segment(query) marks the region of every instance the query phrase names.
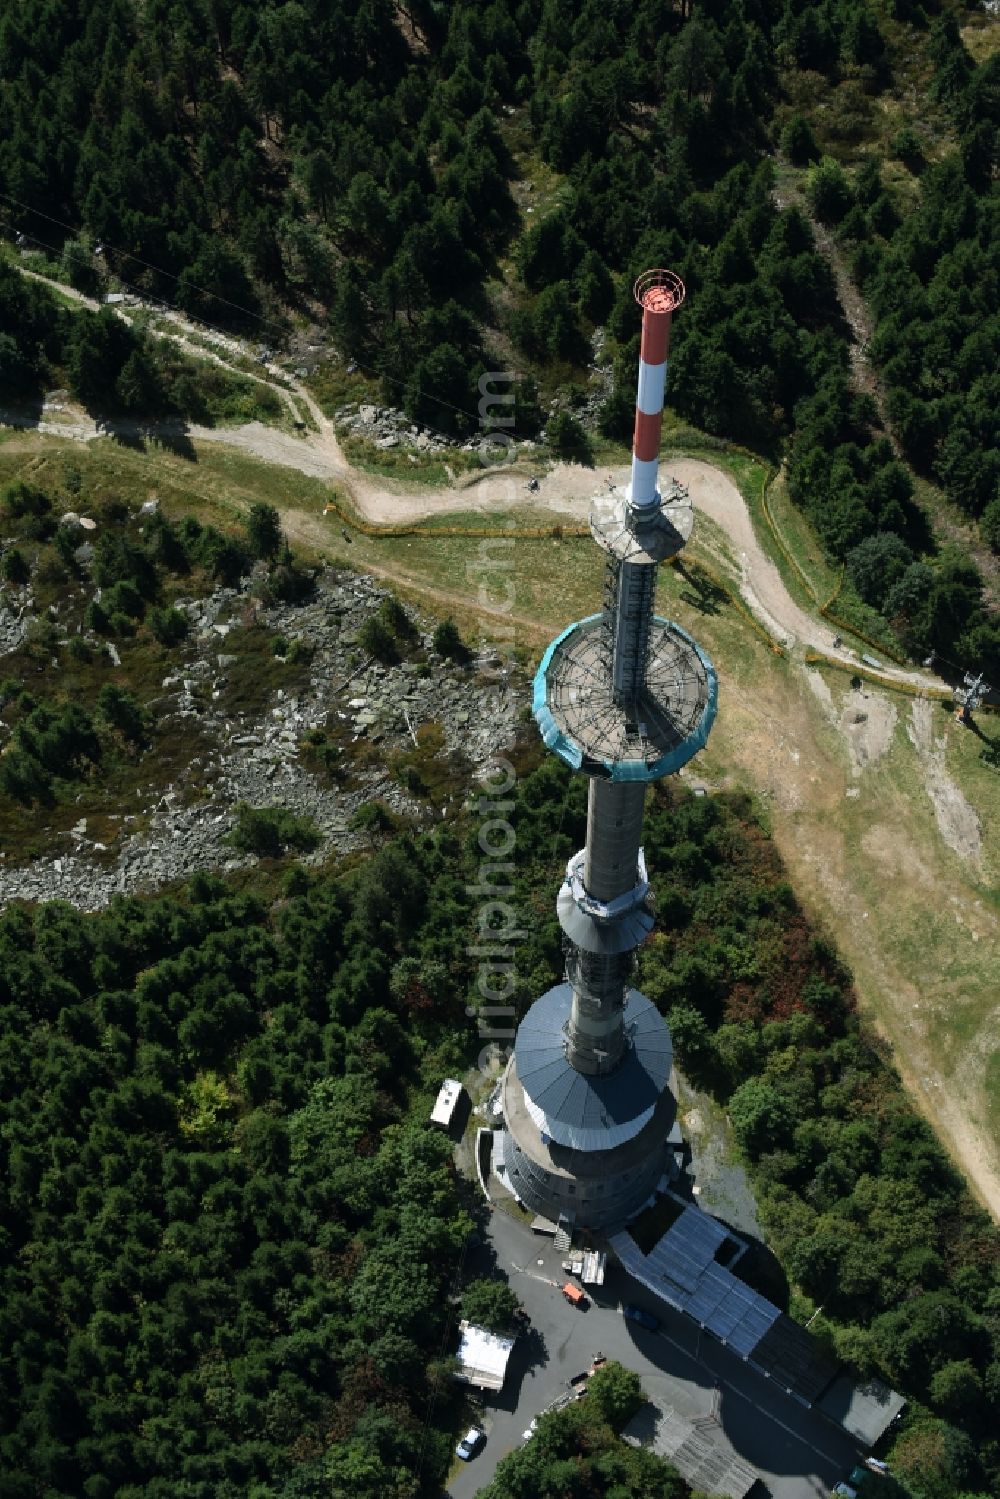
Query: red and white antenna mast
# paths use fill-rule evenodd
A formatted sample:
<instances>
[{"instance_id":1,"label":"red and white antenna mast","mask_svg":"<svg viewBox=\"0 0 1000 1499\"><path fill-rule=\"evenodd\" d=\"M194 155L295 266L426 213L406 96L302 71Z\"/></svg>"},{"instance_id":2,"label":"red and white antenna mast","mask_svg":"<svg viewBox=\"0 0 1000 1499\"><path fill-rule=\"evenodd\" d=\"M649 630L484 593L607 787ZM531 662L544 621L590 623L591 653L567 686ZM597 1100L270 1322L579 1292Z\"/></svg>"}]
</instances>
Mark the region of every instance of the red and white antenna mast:
<instances>
[{"instance_id":1,"label":"red and white antenna mast","mask_svg":"<svg viewBox=\"0 0 1000 1499\"><path fill-rule=\"evenodd\" d=\"M685 295L684 283L670 270L654 269L644 273L635 283L634 294L643 311L640 358L631 476L627 499L635 509L644 510L658 506L660 498L657 484L661 429L672 313L683 303Z\"/></svg>"}]
</instances>

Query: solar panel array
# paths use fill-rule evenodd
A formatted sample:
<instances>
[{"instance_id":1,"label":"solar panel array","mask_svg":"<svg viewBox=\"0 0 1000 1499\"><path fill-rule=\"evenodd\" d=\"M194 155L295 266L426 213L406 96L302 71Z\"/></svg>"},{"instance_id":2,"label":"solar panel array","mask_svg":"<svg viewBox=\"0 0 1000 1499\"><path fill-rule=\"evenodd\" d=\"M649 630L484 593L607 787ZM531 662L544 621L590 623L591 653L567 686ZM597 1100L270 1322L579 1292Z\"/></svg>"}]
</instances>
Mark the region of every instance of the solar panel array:
<instances>
[{"instance_id":1,"label":"solar panel array","mask_svg":"<svg viewBox=\"0 0 1000 1499\"><path fill-rule=\"evenodd\" d=\"M747 1359L780 1315L779 1309L716 1262L714 1257L727 1236L727 1230L712 1216L687 1206L649 1254L645 1256L627 1232L617 1234L610 1242L627 1270L648 1289L696 1321Z\"/></svg>"},{"instance_id":2,"label":"solar panel array","mask_svg":"<svg viewBox=\"0 0 1000 1499\"><path fill-rule=\"evenodd\" d=\"M696 1292L688 1302L687 1313L744 1357L748 1358L780 1315L779 1309L720 1266L714 1265L708 1267L701 1278Z\"/></svg>"}]
</instances>

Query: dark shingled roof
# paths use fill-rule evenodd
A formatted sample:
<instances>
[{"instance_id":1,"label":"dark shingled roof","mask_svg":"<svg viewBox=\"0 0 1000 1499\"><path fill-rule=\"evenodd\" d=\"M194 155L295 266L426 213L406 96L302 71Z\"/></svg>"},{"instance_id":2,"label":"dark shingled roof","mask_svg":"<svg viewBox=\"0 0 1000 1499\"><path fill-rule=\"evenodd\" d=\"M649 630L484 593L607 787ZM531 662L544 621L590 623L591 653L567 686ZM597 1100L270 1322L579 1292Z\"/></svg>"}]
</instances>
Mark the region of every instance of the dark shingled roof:
<instances>
[{"instance_id":1,"label":"dark shingled roof","mask_svg":"<svg viewBox=\"0 0 1000 1499\"><path fill-rule=\"evenodd\" d=\"M814 1403L836 1374L838 1365L824 1354L822 1347L810 1333L783 1313L771 1325L753 1350L752 1361L756 1367L810 1404Z\"/></svg>"},{"instance_id":2,"label":"dark shingled roof","mask_svg":"<svg viewBox=\"0 0 1000 1499\"><path fill-rule=\"evenodd\" d=\"M634 989L629 990L623 1019L631 1044L616 1071L603 1075L589 1075L576 1071L565 1058L563 1029L569 1017L573 990L567 982L550 989L533 1005L518 1028L515 1046L516 1072L529 1099L550 1118L573 1128L597 1129L624 1125L653 1107L668 1083L672 1062L672 1047L667 1026L651 1001Z\"/></svg>"}]
</instances>

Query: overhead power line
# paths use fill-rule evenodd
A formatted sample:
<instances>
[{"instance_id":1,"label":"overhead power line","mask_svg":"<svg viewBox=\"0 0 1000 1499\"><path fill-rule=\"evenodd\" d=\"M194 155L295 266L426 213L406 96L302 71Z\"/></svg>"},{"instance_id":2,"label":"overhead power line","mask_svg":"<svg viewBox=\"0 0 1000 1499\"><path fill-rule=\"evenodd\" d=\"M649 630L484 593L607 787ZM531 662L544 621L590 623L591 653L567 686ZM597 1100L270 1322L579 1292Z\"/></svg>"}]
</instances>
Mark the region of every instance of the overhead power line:
<instances>
[{"instance_id":1,"label":"overhead power line","mask_svg":"<svg viewBox=\"0 0 1000 1499\"><path fill-rule=\"evenodd\" d=\"M285 326L208 289L189 282L191 289L230 308L263 327L274 330L284 341L287 331ZM25 213L32 214L76 236L82 232L80 228L40 209L28 205L0 190L0 199ZM179 285L178 276L103 238L99 241L103 248ZM479 415L458 406L421 387L417 387L420 394L439 405L476 423L480 421ZM356 368L373 379L384 381L402 391L408 383L353 359ZM231 332L199 316L196 321L212 331L231 336ZM55 253L63 253L61 249L32 234L31 239ZM425 422L421 422L422 426L439 436L450 439L454 436ZM168 302L169 309L190 317L184 308ZM135 288L130 288L138 295L143 295Z\"/></svg>"}]
</instances>

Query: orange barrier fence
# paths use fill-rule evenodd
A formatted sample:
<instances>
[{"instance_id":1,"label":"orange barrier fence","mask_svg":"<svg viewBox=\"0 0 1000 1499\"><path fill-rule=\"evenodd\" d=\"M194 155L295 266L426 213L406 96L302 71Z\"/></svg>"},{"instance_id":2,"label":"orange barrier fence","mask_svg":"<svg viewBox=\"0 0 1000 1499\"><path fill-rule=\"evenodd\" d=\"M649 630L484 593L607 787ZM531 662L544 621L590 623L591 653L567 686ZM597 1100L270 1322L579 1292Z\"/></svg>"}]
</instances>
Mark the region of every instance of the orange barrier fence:
<instances>
[{"instance_id":1,"label":"orange barrier fence","mask_svg":"<svg viewBox=\"0 0 1000 1499\"><path fill-rule=\"evenodd\" d=\"M921 686L882 675L875 671L859 664L844 662L812 650L806 652L805 658L806 664L830 667L874 684L915 697L925 697L936 700L950 702L953 696L947 689L933 686Z\"/></svg>"},{"instance_id":2,"label":"orange barrier fence","mask_svg":"<svg viewBox=\"0 0 1000 1499\"><path fill-rule=\"evenodd\" d=\"M844 631L890 659L896 664L905 665L908 659L883 640L875 640L869 636L856 624L848 621L833 613L831 607L842 590L845 579L845 569L842 568L840 579L833 593L825 603L820 602L808 577L785 543L769 507L767 493L776 476L775 472L767 481L762 499L762 507L770 529L783 556L795 572L807 594L812 600L821 616L838 629Z\"/></svg>"},{"instance_id":3,"label":"orange barrier fence","mask_svg":"<svg viewBox=\"0 0 1000 1499\"><path fill-rule=\"evenodd\" d=\"M887 656L897 665L908 665L907 658L896 651L882 641L877 641L868 636L854 624L849 623L836 615L826 607L821 607L820 612L827 621L840 629L849 633L883 655Z\"/></svg>"},{"instance_id":4,"label":"orange barrier fence","mask_svg":"<svg viewBox=\"0 0 1000 1499\"><path fill-rule=\"evenodd\" d=\"M324 506L324 514L332 513L345 525L372 539L462 537L475 539L496 538L526 539L530 540L583 538L591 535L589 525L568 525L558 522L544 528L468 526L431 526L415 523L404 525L381 525L368 522L343 507L332 498ZM703 563L688 561L685 565L689 574L700 573L719 589L775 654L784 655L783 649L756 618L726 581Z\"/></svg>"},{"instance_id":5,"label":"orange barrier fence","mask_svg":"<svg viewBox=\"0 0 1000 1499\"><path fill-rule=\"evenodd\" d=\"M669 558L669 566L679 569L682 565L684 570L689 575L700 573L715 587L721 591L730 603L746 620L775 655L784 656L785 652L781 644L774 640L770 633L746 605L740 596L725 579L703 562L696 562L689 559L682 564L679 557Z\"/></svg>"},{"instance_id":6,"label":"orange barrier fence","mask_svg":"<svg viewBox=\"0 0 1000 1499\"><path fill-rule=\"evenodd\" d=\"M767 478L762 495L762 509L776 543L783 556L795 573L808 596L818 608L819 601L808 577L786 544L774 520L768 501L768 492L777 477L777 471L772 469Z\"/></svg>"}]
</instances>

